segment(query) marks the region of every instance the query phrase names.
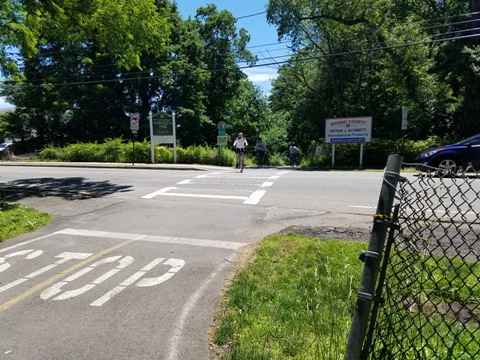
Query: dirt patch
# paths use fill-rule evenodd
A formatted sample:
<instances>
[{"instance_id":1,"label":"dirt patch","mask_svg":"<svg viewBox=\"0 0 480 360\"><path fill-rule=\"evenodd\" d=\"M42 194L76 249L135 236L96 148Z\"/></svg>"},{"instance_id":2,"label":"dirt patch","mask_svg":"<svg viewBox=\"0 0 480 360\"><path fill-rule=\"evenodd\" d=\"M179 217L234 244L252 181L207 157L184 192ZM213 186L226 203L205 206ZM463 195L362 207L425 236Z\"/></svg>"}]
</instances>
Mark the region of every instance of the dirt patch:
<instances>
[{"instance_id":1,"label":"dirt patch","mask_svg":"<svg viewBox=\"0 0 480 360\"><path fill-rule=\"evenodd\" d=\"M346 228L334 227L320 227L298 226L291 226L282 231L281 230L281 234L299 234L304 235L308 237L312 237L329 239L348 240L367 241L370 237L371 229L350 227Z\"/></svg>"},{"instance_id":2,"label":"dirt patch","mask_svg":"<svg viewBox=\"0 0 480 360\"><path fill-rule=\"evenodd\" d=\"M31 160L35 155L36 154L30 153L26 154L24 154L16 155L10 154L5 156L1 159L2 161L17 162L22 162Z\"/></svg>"}]
</instances>

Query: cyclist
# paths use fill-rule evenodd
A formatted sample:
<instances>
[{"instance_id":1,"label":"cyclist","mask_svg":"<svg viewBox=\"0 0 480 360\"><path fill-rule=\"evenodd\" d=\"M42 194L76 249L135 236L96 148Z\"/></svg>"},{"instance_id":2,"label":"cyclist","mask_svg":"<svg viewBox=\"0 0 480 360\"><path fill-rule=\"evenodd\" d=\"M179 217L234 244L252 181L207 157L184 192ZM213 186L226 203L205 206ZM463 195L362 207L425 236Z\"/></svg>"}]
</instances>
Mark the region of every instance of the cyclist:
<instances>
[{"instance_id":1,"label":"cyclist","mask_svg":"<svg viewBox=\"0 0 480 360\"><path fill-rule=\"evenodd\" d=\"M235 140L233 144L234 149L236 153L236 166L238 169L239 165L239 153L241 152L245 153L245 147L249 145L248 144L247 139L242 135L244 134L240 132ZM245 157L243 157L243 165L245 168Z\"/></svg>"},{"instance_id":2,"label":"cyclist","mask_svg":"<svg viewBox=\"0 0 480 360\"><path fill-rule=\"evenodd\" d=\"M261 137L259 137L256 145L255 148L257 154L258 164L259 167L263 166L266 150L266 145L264 141L263 141Z\"/></svg>"},{"instance_id":3,"label":"cyclist","mask_svg":"<svg viewBox=\"0 0 480 360\"><path fill-rule=\"evenodd\" d=\"M289 147L290 165L290 166L294 166L298 161L299 150L298 149L294 142L292 142Z\"/></svg>"}]
</instances>

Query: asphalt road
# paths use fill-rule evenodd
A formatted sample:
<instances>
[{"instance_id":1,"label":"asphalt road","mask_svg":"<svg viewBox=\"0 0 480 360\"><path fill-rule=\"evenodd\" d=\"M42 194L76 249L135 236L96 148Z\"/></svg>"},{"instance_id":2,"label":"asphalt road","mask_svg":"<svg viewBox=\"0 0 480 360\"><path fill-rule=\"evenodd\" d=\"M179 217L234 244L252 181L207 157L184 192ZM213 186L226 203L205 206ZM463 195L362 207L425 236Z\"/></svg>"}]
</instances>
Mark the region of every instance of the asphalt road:
<instances>
[{"instance_id":1,"label":"asphalt road","mask_svg":"<svg viewBox=\"0 0 480 360\"><path fill-rule=\"evenodd\" d=\"M0 166L0 185L13 200L52 214L53 223L35 232L0 243L0 359L161 359L170 360L209 359L207 332L226 277L239 253L268 235L294 226L370 228L384 175L380 172L337 172L303 171L293 168L247 168L242 174L231 168L209 167L134 166L120 169L105 165L101 168L92 167Z\"/></svg>"}]
</instances>

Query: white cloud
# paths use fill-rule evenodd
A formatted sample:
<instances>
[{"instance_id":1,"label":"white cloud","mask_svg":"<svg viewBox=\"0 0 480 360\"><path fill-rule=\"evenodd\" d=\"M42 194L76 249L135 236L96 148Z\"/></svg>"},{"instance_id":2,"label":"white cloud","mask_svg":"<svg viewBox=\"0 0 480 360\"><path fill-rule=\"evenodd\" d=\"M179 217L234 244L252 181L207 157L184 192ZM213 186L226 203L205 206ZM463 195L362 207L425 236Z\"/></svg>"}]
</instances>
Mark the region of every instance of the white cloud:
<instances>
[{"instance_id":1,"label":"white cloud","mask_svg":"<svg viewBox=\"0 0 480 360\"><path fill-rule=\"evenodd\" d=\"M270 82L275 79L278 75L277 73L277 69L271 68L257 67L255 68L247 68L243 69L243 72L248 76L249 80L255 83Z\"/></svg>"},{"instance_id":2,"label":"white cloud","mask_svg":"<svg viewBox=\"0 0 480 360\"><path fill-rule=\"evenodd\" d=\"M263 91L267 95L271 92L272 86L271 81L278 77L277 69L273 68L263 67L258 67L254 68L245 68L241 70L247 75L249 80L255 85L260 87Z\"/></svg>"},{"instance_id":3,"label":"white cloud","mask_svg":"<svg viewBox=\"0 0 480 360\"><path fill-rule=\"evenodd\" d=\"M0 108L9 108L14 106L8 103L6 103L4 98L0 97Z\"/></svg>"}]
</instances>

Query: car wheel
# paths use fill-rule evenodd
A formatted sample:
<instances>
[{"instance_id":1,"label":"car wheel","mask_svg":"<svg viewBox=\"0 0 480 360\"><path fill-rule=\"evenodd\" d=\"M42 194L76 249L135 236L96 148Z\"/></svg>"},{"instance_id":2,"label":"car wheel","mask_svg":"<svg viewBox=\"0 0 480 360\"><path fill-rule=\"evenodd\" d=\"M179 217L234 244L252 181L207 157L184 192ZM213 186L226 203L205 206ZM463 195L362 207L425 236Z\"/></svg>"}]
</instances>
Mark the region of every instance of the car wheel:
<instances>
[{"instance_id":1,"label":"car wheel","mask_svg":"<svg viewBox=\"0 0 480 360\"><path fill-rule=\"evenodd\" d=\"M445 158L441 160L440 160L436 167L439 169L435 172L440 176L443 176L449 174L456 174L459 170L459 166L458 162L454 159L450 158Z\"/></svg>"}]
</instances>

